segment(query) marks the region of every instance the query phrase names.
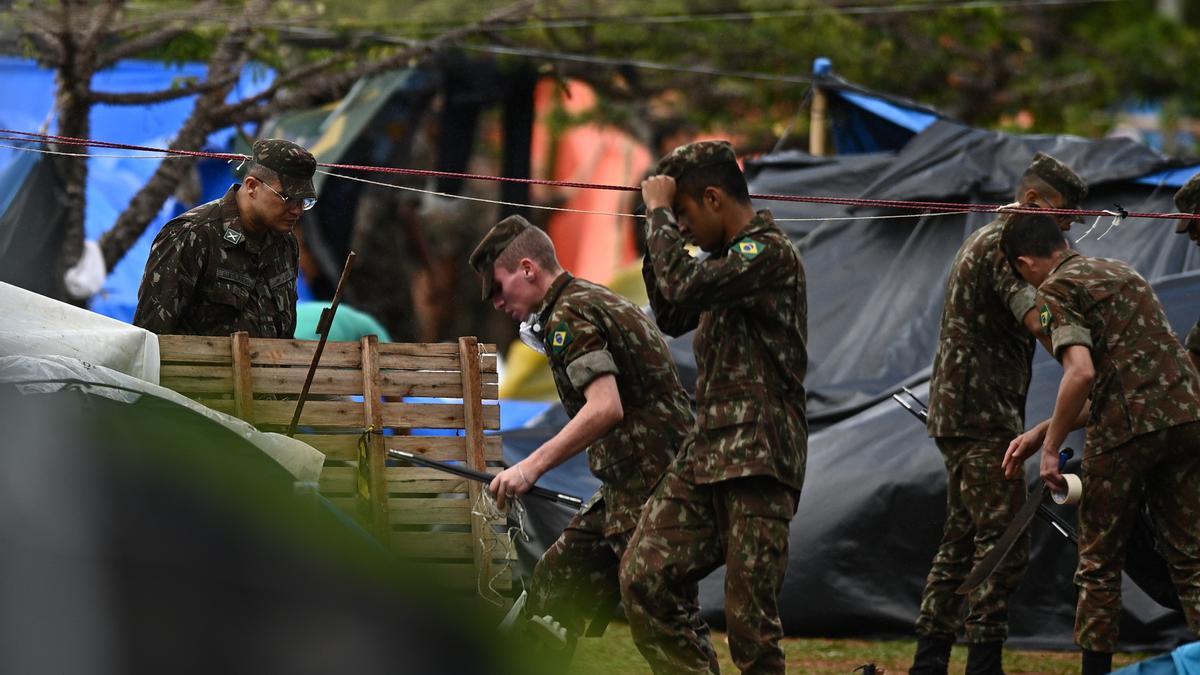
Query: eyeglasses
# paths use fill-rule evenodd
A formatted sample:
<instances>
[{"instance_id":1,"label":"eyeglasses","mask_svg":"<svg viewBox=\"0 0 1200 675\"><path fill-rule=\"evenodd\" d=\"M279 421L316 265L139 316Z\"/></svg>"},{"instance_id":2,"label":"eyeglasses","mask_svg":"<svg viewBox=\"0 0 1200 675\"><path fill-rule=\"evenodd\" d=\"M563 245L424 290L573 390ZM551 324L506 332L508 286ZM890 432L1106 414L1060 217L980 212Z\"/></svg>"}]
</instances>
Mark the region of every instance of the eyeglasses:
<instances>
[{"instance_id":1,"label":"eyeglasses","mask_svg":"<svg viewBox=\"0 0 1200 675\"><path fill-rule=\"evenodd\" d=\"M312 197L299 198L299 202L301 209L307 211L314 207L317 202L317 198ZM280 193L265 182L260 181L261 185L267 188L277 196L278 196L285 205L288 205L294 197L287 196Z\"/></svg>"}]
</instances>

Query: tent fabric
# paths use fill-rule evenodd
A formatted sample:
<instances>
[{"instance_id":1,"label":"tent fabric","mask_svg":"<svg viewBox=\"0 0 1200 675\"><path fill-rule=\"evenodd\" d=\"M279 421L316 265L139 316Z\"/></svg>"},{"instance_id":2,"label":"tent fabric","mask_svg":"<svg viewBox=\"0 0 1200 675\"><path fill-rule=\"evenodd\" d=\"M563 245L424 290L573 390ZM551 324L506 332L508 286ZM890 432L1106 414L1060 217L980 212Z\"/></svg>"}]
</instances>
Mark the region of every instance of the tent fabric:
<instances>
[{"instance_id":1,"label":"tent fabric","mask_svg":"<svg viewBox=\"0 0 1200 675\"><path fill-rule=\"evenodd\" d=\"M40 294L57 294L61 281L54 278L62 239L65 235L64 202L65 185L59 170L59 158L31 153L24 153L14 157L0 175L0 280Z\"/></svg>"},{"instance_id":2,"label":"tent fabric","mask_svg":"<svg viewBox=\"0 0 1200 675\"><path fill-rule=\"evenodd\" d=\"M15 355L72 357L154 384L159 382L159 348L157 336L146 330L4 283L0 282L0 315L5 318L0 324L0 357Z\"/></svg>"},{"instance_id":3,"label":"tent fabric","mask_svg":"<svg viewBox=\"0 0 1200 675\"><path fill-rule=\"evenodd\" d=\"M989 214L927 215L917 218L846 221L831 219L817 225L782 223L797 242L806 265L809 301L809 416L818 424L844 417L885 397L930 364L935 351L946 276L954 253L968 235L992 219ZM810 161L747 163L752 193L771 191L800 195L836 193L840 186L828 179L842 161L859 182L858 197L881 199L917 199L977 203L1005 203L1012 200L1018 178L1036 151L1046 151L1072 166L1091 187L1085 207L1103 209L1118 203L1131 211L1172 211L1171 191L1135 183L1137 178L1169 164L1168 157L1124 139L1093 141L1072 137L1016 136L974 129L955 123L938 121L887 162L886 155L866 155ZM1200 255L1186 238L1176 236L1170 220L1130 220L1101 239L1110 222L1103 222L1076 247L1086 254L1122 258L1151 280L1200 267ZM892 215L906 212L842 207L831 217ZM776 201L757 204L777 211L780 218L805 211L804 204L776 209ZM1091 224L1077 224L1070 235L1078 239ZM812 210L824 217L830 207Z\"/></svg>"},{"instance_id":4,"label":"tent fabric","mask_svg":"<svg viewBox=\"0 0 1200 675\"><path fill-rule=\"evenodd\" d=\"M5 597L0 610L0 673L247 674L351 672L361 675L396 672L399 663L405 673L508 673L517 660L503 644L487 641L477 606L470 607L425 574L399 562L319 495L296 490L293 478L239 435L186 408L147 395L130 404L99 395L99 388L22 395L0 384L0 448L6 461L0 496L0 536L6 544L0 565Z\"/></svg>"},{"instance_id":5,"label":"tent fabric","mask_svg":"<svg viewBox=\"0 0 1200 675\"><path fill-rule=\"evenodd\" d=\"M324 463L324 455L311 446L281 434L260 432L251 424L233 416L213 410L174 391L143 380L84 360L61 356L44 357L20 355L0 356L0 383L15 385L23 393L49 393L60 390L68 385L54 383L21 385L20 383L41 380L80 380L101 385L114 385L121 389L112 389L99 386L95 388L96 394L131 404L146 395L165 401L198 414L243 438L289 473L296 481L315 484L318 480Z\"/></svg>"}]
</instances>

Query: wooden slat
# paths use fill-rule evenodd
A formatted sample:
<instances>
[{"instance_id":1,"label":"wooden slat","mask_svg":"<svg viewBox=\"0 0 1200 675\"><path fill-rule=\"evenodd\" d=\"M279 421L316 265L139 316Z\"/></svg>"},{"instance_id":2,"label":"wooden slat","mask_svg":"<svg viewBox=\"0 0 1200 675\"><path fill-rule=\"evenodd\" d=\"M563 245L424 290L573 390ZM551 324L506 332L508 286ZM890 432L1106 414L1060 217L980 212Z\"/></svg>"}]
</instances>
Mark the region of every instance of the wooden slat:
<instances>
[{"instance_id":1,"label":"wooden slat","mask_svg":"<svg viewBox=\"0 0 1200 675\"><path fill-rule=\"evenodd\" d=\"M159 335L160 359L164 364L173 362L231 364L231 354L228 337ZM307 366L311 361L317 341L253 338L251 342L252 359L255 364ZM381 344L381 365L386 368L393 358L400 363L406 358L431 358L433 363L449 363L448 370L458 371L458 345L452 342L442 343L393 343ZM327 342L321 363L325 366L359 367L359 344L355 342ZM483 373L495 373L496 344L481 345ZM438 369L427 366L421 368Z\"/></svg>"},{"instance_id":2,"label":"wooden slat","mask_svg":"<svg viewBox=\"0 0 1200 675\"><path fill-rule=\"evenodd\" d=\"M462 429L465 422L462 405L446 404L422 404L384 403L383 425L389 427L418 428ZM361 404L353 401L310 401L305 404L300 424L306 426L344 428L361 428L364 422ZM257 400L256 405L256 422L261 425L272 425L285 426L290 423L295 405L293 401L279 401ZM486 429L499 429L499 405L484 406L483 420Z\"/></svg>"},{"instance_id":3,"label":"wooden slat","mask_svg":"<svg viewBox=\"0 0 1200 675\"><path fill-rule=\"evenodd\" d=\"M230 415L234 415L234 401L231 399L196 398L197 402L214 410L225 413Z\"/></svg>"},{"instance_id":4,"label":"wooden slat","mask_svg":"<svg viewBox=\"0 0 1200 675\"><path fill-rule=\"evenodd\" d=\"M384 473L385 467L385 451L384 440L381 434L383 425L383 405L380 391L379 344L377 336L371 335L361 338L363 409L368 428L378 433L371 433L363 446L366 450L366 471L359 474L367 477L367 498L376 536L385 541L389 526L387 485ZM364 459L360 454L360 470Z\"/></svg>"},{"instance_id":5,"label":"wooden slat","mask_svg":"<svg viewBox=\"0 0 1200 675\"><path fill-rule=\"evenodd\" d=\"M384 437L385 448L416 453L437 461L465 460L465 441L463 437L455 436L414 436L399 435ZM353 461L357 453L358 433L346 434L298 434L296 438L310 445L325 454L327 460ZM499 436L490 435L485 437L485 456L488 461L498 461L502 459L502 442Z\"/></svg>"},{"instance_id":6,"label":"wooden slat","mask_svg":"<svg viewBox=\"0 0 1200 675\"><path fill-rule=\"evenodd\" d=\"M442 494L465 493L467 480L454 477L447 478L447 474L430 469L416 469L389 467L385 469L389 494L426 494L433 495ZM325 493L349 494L356 490L358 469L355 465L348 467L326 467L322 470L320 478L320 490Z\"/></svg>"},{"instance_id":7,"label":"wooden slat","mask_svg":"<svg viewBox=\"0 0 1200 675\"><path fill-rule=\"evenodd\" d=\"M243 420L254 423L254 391L251 380L250 339L248 332L244 331L238 331L231 336L232 380L233 380L234 414Z\"/></svg>"},{"instance_id":8,"label":"wooden slat","mask_svg":"<svg viewBox=\"0 0 1200 675\"><path fill-rule=\"evenodd\" d=\"M196 362L226 364L231 364L231 355L230 340L229 336L213 337L170 335L159 335L160 360L164 363L171 362Z\"/></svg>"},{"instance_id":9,"label":"wooden slat","mask_svg":"<svg viewBox=\"0 0 1200 675\"><path fill-rule=\"evenodd\" d=\"M203 365L184 365L164 363L160 368L160 385L176 391L190 393L228 393L233 391L233 378L231 366Z\"/></svg>"},{"instance_id":10,"label":"wooden slat","mask_svg":"<svg viewBox=\"0 0 1200 675\"><path fill-rule=\"evenodd\" d=\"M257 393L298 395L302 388L307 375L308 367L282 367L256 366L252 371L252 379ZM310 395L336 395L349 396L362 395L363 390L361 369L318 367L314 375L309 391Z\"/></svg>"},{"instance_id":11,"label":"wooden slat","mask_svg":"<svg viewBox=\"0 0 1200 675\"><path fill-rule=\"evenodd\" d=\"M463 396L464 402L463 408L467 467L478 471L486 469L483 428L483 408L480 394L481 386L480 358L477 339L473 337L461 337L459 341ZM472 558L478 574L485 580L493 577L492 562L487 555L483 538L491 534L487 524L479 517L473 515L470 519L472 538ZM471 503L476 503L485 487L481 482L471 481L467 488Z\"/></svg>"},{"instance_id":12,"label":"wooden slat","mask_svg":"<svg viewBox=\"0 0 1200 675\"><path fill-rule=\"evenodd\" d=\"M422 404L388 403L384 405L384 426L415 428L463 429L466 422L463 404ZM490 430L499 430L500 417L498 404L484 407L481 419L484 428Z\"/></svg>"},{"instance_id":13,"label":"wooden slat","mask_svg":"<svg viewBox=\"0 0 1200 675\"><path fill-rule=\"evenodd\" d=\"M414 524L467 524L471 517L469 500L448 498L392 498L387 501L388 518L391 525Z\"/></svg>"},{"instance_id":14,"label":"wooden slat","mask_svg":"<svg viewBox=\"0 0 1200 675\"><path fill-rule=\"evenodd\" d=\"M471 533L421 532L392 532L391 537L392 548L404 556L423 558L443 558L470 559L472 554Z\"/></svg>"},{"instance_id":15,"label":"wooden slat","mask_svg":"<svg viewBox=\"0 0 1200 675\"><path fill-rule=\"evenodd\" d=\"M448 474L431 469L419 469L403 467L387 467L385 471L389 494L442 494L465 493L467 480L455 477L447 478ZM320 478L320 491L327 493L352 493L355 489L357 477L357 467L326 467L322 470Z\"/></svg>"},{"instance_id":16,"label":"wooden slat","mask_svg":"<svg viewBox=\"0 0 1200 675\"><path fill-rule=\"evenodd\" d=\"M259 338L253 341L251 355L255 365L273 365L310 366L319 341L309 341ZM322 352L320 364L326 367L339 367L358 368L361 364L360 346L358 342L343 342L327 341Z\"/></svg>"}]
</instances>

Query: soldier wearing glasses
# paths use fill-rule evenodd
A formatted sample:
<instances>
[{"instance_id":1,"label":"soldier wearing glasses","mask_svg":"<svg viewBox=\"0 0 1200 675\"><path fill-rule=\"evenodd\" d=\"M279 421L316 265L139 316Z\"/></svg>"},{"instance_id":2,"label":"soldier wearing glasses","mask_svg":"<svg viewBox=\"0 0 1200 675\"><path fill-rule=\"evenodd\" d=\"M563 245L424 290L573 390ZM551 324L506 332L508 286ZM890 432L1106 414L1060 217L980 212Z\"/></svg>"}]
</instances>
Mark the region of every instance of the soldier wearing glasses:
<instances>
[{"instance_id":1,"label":"soldier wearing glasses","mask_svg":"<svg viewBox=\"0 0 1200 675\"><path fill-rule=\"evenodd\" d=\"M292 231L304 210L311 209L317 200L312 178L317 165L313 155L299 146L283 139L257 140L243 184L233 184L221 199L194 208L168 222L154 240L139 292L134 324L158 334L225 335L244 330L254 337L293 338L296 320L298 244Z\"/></svg>"}]
</instances>

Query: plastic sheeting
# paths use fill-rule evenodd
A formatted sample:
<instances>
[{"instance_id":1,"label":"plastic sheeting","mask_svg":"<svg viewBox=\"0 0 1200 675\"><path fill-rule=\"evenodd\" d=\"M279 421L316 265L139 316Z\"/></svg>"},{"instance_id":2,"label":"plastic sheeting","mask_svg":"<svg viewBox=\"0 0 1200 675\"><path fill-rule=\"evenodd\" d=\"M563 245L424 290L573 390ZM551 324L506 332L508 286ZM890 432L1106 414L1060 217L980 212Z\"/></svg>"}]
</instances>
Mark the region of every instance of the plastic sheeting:
<instances>
[{"instance_id":1,"label":"plastic sheeting","mask_svg":"<svg viewBox=\"0 0 1200 675\"><path fill-rule=\"evenodd\" d=\"M771 208L777 217L831 217L822 223L783 223L802 251L808 277L810 370L807 379L810 423L819 425L840 419L882 399L930 365L935 352L946 276L955 252L968 235L991 220L990 214L934 215L910 219L832 220L837 217L904 214L898 210L831 207L773 202L757 205ZM1169 165L1168 157L1125 139L1094 141L1064 136L1012 136L939 120L888 161L888 155L862 155L843 158L771 158L747 163L752 192L998 204L1011 202L1018 179L1036 151L1046 151L1072 166L1091 187L1086 208L1107 209L1118 203L1130 211L1173 211L1173 190L1137 184L1135 179ZM1200 253L1183 237L1175 236L1172 220L1131 219L1100 240L1110 222L1106 219L1077 247L1082 253L1125 259L1150 280L1200 267ZM1079 238L1091 224L1075 224L1070 237Z\"/></svg>"},{"instance_id":2,"label":"plastic sheeting","mask_svg":"<svg viewBox=\"0 0 1200 675\"><path fill-rule=\"evenodd\" d=\"M159 380L159 350L157 337L149 331L0 282L0 314L4 319L0 324L0 357L19 354L28 355L60 355L79 359L156 384Z\"/></svg>"},{"instance_id":3,"label":"plastic sheeting","mask_svg":"<svg viewBox=\"0 0 1200 675\"><path fill-rule=\"evenodd\" d=\"M216 411L171 390L105 367L70 357L58 356L43 357L16 355L0 357L0 383L13 384L22 394L51 393L68 386L63 380L83 381L97 384L87 388L90 393L126 403L134 403L146 395L169 402L198 414L244 439L270 458L300 482L315 484L318 480L324 463L324 455L307 444L277 433L260 432L252 425L238 418ZM53 379L60 382L45 382Z\"/></svg>"}]
</instances>

